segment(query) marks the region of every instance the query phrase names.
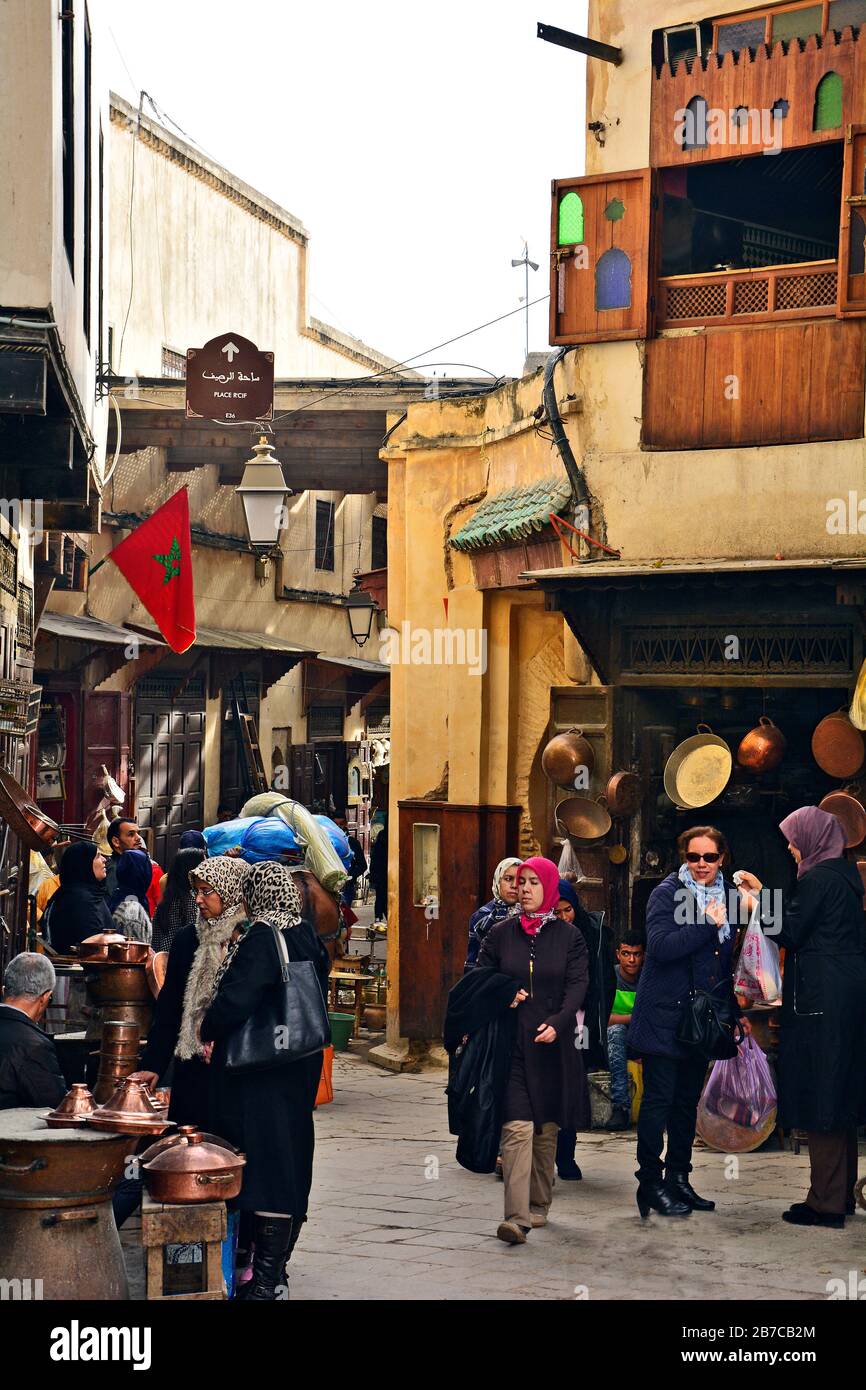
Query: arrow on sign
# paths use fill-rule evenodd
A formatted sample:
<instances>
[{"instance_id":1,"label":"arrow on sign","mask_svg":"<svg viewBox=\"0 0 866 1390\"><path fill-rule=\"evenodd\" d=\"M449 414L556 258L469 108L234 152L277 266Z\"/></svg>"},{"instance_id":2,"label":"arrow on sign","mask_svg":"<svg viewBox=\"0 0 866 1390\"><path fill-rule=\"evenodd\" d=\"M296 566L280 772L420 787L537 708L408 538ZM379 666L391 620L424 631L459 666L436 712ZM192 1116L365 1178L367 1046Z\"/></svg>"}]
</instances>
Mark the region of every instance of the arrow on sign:
<instances>
[{"instance_id":1,"label":"arrow on sign","mask_svg":"<svg viewBox=\"0 0 866 1390\"><path fill-rule=\"evenodd\" d=\"M227 355L229 364L233 363L234 356L238 354L241 350L232 342L230 342L220 350Z\"/></svg>"}]
</instances>

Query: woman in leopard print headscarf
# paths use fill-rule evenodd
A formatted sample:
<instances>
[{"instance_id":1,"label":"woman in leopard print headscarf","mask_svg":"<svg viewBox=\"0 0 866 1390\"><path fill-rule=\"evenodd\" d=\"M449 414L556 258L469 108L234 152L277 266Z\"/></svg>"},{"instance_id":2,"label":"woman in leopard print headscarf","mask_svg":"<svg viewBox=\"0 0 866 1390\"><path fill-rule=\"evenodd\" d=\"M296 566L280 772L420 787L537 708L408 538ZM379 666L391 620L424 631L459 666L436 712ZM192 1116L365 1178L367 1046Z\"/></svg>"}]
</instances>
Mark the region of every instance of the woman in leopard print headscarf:
<instances>
[{"instance_id":1,"label":"woman in leopard print headscarf","mask_svg":"<svg viewBox=\"0 0 866 1390\"><path fill-rule=\"evenodd\" d=\"M277 1068L236 1074L225 1069L226 1039L254 1012L281 978L281 966L272 928L282 932L290 961L313 961L325 998L330 961L311 924L301 916L301 900L288 867L270 860L251 867L243 885L244 907L251 926L228 955L218 976L216 994L201 1024L201 1038L214 1041L211 1069L213 1128L245 1153L247 1160L238 1208L255 1214L253 1279L242 1287L241 1296L256 1301L273 1301L285 1283L285 1266L306 1216L311 1183L314 1138L312 1117L322 1064L321 1053Z\"/></svg>"}]
</instances>

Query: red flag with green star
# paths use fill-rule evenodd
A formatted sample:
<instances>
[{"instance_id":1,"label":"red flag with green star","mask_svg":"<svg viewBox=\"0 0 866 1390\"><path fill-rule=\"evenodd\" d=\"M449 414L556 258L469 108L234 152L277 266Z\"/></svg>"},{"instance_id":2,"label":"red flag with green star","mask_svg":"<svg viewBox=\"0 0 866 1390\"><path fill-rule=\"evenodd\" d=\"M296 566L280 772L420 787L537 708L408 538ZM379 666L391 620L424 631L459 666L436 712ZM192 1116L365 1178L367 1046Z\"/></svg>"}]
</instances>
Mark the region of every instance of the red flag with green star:
<instances>
[{"instance_id":1,"label":"red flag with green star","mask_svg":"<svg viewBox=\"0 0 866 1390\"><path fill-rule=\"evenodd\" d=\"M183 653L194 643L196 635L188 490L183 487L106 557L114 562L153 619L169 646L177 653Z\"/></svg>"}]
</instances>

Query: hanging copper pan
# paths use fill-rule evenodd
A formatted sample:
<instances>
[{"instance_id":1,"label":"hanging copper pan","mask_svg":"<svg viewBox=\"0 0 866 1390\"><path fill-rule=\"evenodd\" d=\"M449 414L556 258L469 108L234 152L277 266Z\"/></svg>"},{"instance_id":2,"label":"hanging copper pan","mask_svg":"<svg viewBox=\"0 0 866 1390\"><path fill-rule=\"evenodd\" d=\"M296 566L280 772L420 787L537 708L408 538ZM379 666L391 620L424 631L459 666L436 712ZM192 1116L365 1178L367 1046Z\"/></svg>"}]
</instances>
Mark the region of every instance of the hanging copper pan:
<instances>
[{"instance_id":1,"label":"hanging copper pan","mask_svg":"<svg viewBox=\"0 0 866 1390\"><path fill-rule=\"evenodd\" d=\"M640 807L642 796L642 786L640 778L636 773L629 771L618 771L612 775L608 781L605 794L608 807L612 815L627 817L634 815Z\"/></svg>"},{"instance_id":2,"label":"hanging copper pan","mask_svg":"<svg viewBox=\"0 0 866 1390\"><path fill-rule=\"evenodd\" d=\"M557 735L546 744L541 756L542 768L546 776L557 785L571 788L575 785L574 780L579 768L586 767L587 776L592 772L594 765L594 754L591 746L581 730L572 727L567 732Z\"/></svg>"},{"instance_id":3,"label":"hanging copper pan","mask_svg":"<svg viewBox=\"0 0 866 1390\"><path fill-rule=\"evenodd\" d=\"M594 801L586 797L569 797L559 802L555 809L556 822L559 829L579 846L587 847L601 840L611 830L612 820L609 812L603 804L604 797Z\"/></svg>"},{"instance_id":4,"label":"hanging copper pan","mask_svg":"<svg viewBox=\"0 0 866 1390\"><path fill-rule=\"evenodd\" d=\"M0 818L7 823L12 831L22 843L32 850L41 851L58 841L60 831L57 823L43 813L29 797L25 789L6 770L0 769Z\"/></svg>"},{"instance_id":5,"label":"hanging copper pan","mask_svg":"<svg viewBox=\"0 0 866 1390\"><path fill-rule=\"evenodd\" d=\"M812 738L812 754L818 766L830 776L841 780L853 777L862 769L866 748L862 735L850 721L847 712L844 708L821 720L814 730Z\"/></svg>"},{"instance_id":6,"label":"hanging copper pan","mask_svg":"<svg viewBox=\"0 0 866 1390\"><path fill-rule=\"evenodd\" d=\"M671 800L681 809L695 809L705 806L718 798L724 790L730 778L733 764L732 754L728 745L705 724L698 724L698 733L677 746L668 759L664 771L664 788Z\"/></svg>"},{"instance_id":7,"label":"hanging copper pan","mask_svg":"<svg viewBox=\"0 0 866 1390\"><path fill-rule=\"evenodd\" d=\"M861 844L866 836L866 810L861 802L852 794L852 787L827 794L819 804L819 808L835 816L842 826L846 841L846 848L853 848Z\"/></svg>"},{"instance_id":8,"label":"hanging copper pan","mask_svg":"<svg viewBox=\"0 0 866 1390\"><path fill-rule=\"evenodd\" d=\"M761 715L757 726L749 731L742 740L737 750L737 764L755 773L764 773L774 770L781 763L788 743L783 734L767 716Z\"/></svg>"}]
</instances>

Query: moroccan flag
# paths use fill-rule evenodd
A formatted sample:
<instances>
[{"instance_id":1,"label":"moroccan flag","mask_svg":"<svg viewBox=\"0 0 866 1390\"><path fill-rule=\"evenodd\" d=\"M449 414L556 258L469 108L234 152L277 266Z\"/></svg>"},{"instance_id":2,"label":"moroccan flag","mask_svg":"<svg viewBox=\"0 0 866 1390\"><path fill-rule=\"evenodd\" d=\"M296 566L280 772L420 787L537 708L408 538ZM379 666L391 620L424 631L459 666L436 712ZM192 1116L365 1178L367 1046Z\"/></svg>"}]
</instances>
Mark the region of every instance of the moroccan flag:
<instances>
[{"instance_id":1,"label":"moroccan flag","mask_svg":"<svg viewBox=\"0 0 866 1390\"><path fill-rule=\"evenodd\" d=\"M196 636L188 491L184 486L106 557L114 562L153 619L169 645L176 653L184 653L194 642Z\"/></svg>"}]
</instances>

